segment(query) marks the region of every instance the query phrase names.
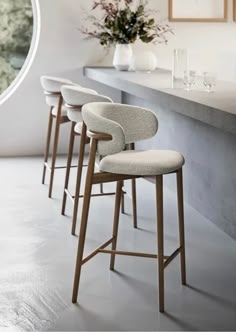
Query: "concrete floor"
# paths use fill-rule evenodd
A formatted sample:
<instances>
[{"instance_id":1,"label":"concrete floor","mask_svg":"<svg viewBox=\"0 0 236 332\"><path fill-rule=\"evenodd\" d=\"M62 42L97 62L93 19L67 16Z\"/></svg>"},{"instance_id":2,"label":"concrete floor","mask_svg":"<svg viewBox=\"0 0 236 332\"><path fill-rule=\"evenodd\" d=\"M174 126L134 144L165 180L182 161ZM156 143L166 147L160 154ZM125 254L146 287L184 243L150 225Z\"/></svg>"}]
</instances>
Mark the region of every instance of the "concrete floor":
<instances>
[{"instance_id":1,"label":"concrete floor","mask_svg":"<svg viewBox=\"0 0 236 332\"><path fill-rule=\"evenodd\" d=\"M134 330L142 331L169 330L236 330L236 243L190 207L186 205L187 274L188 286L182 287L180 283L179 259L178 258L166 269L166 314L158 314L157 279L156 261L142 258L117 257L116 272L109 272L109 256L100 254L83 267L78 305L72 305L71 300L72 287L77 241L77 237L70 236L71 220L71 204L68 205L68 216L63 218L60 214L63 177L63 171L57 171L53 200L47 198L47 186L40 185L42 158L13 158L0 160L0 221L1 225L0 240L0 331L62 331L101 330L105 331ZM149 252L155 252L156 246L154 187L141 179L138 184L138 210L140 230L133 230L130 213L130 203L127 199L127 215L122 216L120 225L119 248L131 250L136 249ZM87 240L86 253L110 237L113 211L113 197L93 199L91 209ZM165 190L165 241L166 253L170 253L176 247L177 237L176 206L175 194Z\"/></svg>"}]
</instances>

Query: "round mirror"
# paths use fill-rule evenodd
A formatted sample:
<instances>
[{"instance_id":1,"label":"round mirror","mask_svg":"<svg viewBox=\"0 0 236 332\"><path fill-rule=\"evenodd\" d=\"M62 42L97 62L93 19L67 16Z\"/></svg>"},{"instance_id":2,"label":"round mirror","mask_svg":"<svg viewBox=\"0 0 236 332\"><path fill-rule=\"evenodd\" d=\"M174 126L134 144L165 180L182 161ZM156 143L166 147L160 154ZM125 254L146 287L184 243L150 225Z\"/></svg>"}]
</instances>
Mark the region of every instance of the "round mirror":
<instances>
[{"instance_id":1,"label":"round mirror","mask_svg":"<svg viewBox=\"0 0 236 332\"><path fill-rule=\"evenodd\" d=\"M15 79L23 66L29 51L31 43L33 30L33 12L31 0L0 0L0 71L0 95L6 90Z\"/></svg>"}]
</instances>

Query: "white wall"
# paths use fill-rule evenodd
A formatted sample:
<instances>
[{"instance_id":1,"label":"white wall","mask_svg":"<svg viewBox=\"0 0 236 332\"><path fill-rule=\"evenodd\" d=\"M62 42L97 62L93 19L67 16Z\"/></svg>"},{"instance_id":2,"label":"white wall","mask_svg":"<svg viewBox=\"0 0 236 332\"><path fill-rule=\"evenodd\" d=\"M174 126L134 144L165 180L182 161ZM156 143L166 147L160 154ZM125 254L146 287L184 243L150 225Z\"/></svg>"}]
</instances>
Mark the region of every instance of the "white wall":
<instances>
[{"instance_id":1,"label":"white wall","mask_svg":"<svg viewBox=\"0 0 236 332\"><path fill-rule=\"evenodd\" d=\"M46 135L46 130L48 118L48 109L45 103L39 80L40 75L44 74L48 74L72 79L76 82L87 85L86 79L83 81L80 68L87 64L101 63L105 53L102 49L97 47L97 43L89 43L82 41L78 29L80 24L81 8L85 1L79 0L39 0L41 12L41 33L39 46L32 66L23 82L10 98L0 106L0 156L29 155L43 154ZM66 124L62 133L60 141L60 151L63 152L68 145L68 125ZM119 101L119 95L116 91L89 83L90 85L95 87L102 93L111 95L111 97Z\"/></svg>"},{"instance_id":2,"label":"white wall","mask_svg":"<svg viewBox=\"0 0 236 332\"><path fill-rule=\"evenodd\" d=\"M0 124L0 156L16 155L42 154L44 148L47 120L48 114L39 82L40 74L50 74L70 78L83 84L92 86L118 100L119 96L116 92L105 87L97 86L93 83L82 80L81 73L79 69L85 65L111 65L112 54L104 58L105 53L96 42L88 42L83 40L77 28L80 26L81 6L89 8L90 0L40 0L42 26L39 47L31 69L21 85L17 90L0 108L1 119ZM228 23L173 23L175 34L171 39L168 46L160 45L148 46L156 52L161 67L171 68L171 57L174 48L186 47L190 49L193 67L201 71L208 70L217 70L221 79L236 80L236 23L232 22L232 10L230 10L230 18ZM168 9L168 0L150 0L152 8L160 9L162 18L167 17ZM64 151L67 144L68 126L63 132L60 151ZM229 0L229 7L232 8L232 0Z\"/></svg>"},{"instance_id":3,"label":"white wall","mask_svg":"<svg viewBox=\"0 0 236 332\"><path fill-rule=\"evenodd\" d=\"M218 78L228 80L236 81L236 22L233 22L233 1L229 0L229 14L228 12L229 19L227 23L186 23L174 22L171 24L174 29L175 35L169 39L169 43L168 46L154 46L153 48L158 56L160 66L167 67L171 67L173 48L188 48L190 53L190 63L194 69L201 71L212 70L218 72ZM168 13L168 0L151 0L152 7L159 8L161 13L162 17L167 17Z\"/></svg>"}]
</instances>

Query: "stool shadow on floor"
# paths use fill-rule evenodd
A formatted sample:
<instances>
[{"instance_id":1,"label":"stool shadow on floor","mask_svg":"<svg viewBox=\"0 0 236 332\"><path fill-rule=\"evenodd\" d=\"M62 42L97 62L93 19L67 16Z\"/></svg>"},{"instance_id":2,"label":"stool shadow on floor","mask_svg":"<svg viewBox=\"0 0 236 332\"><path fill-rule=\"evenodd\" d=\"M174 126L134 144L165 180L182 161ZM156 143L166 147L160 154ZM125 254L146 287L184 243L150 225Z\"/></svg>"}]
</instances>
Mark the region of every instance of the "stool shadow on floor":
<instances>
[{"instance_id":1,"label":"stool shadow on floor","mask_svg":"<svg viewBox=\"0 0 236 332\"><path fill-rule=\"evenodd\" d=\"M200 294L205 297L206 297L211 300L215 302L217 302L228 307L228 308L232 309L236 311L236 299L235 302L229 300L225 298L215 294L211 293L210 292L195 286L188 284L187 283L186 287L191 290Z\"/></svg>"},{"instance_id":2,"label":"stool shadow on floor","mask_svg":"<svg viewBox=\"0 0 236 332\"><path fill-rule=\"evenodd\" d=\"M132 288L135 292L140 294L146 303L150 305L151 299L152 296L152 302L156 302L156 287L149 284L136 279L135 278L124 273L116 270L112 271L118 276ZM181 330L192 331L197 330L197 326L192 325L186 322L186 319L182 319L179 317L177 317L167 311L167 312L162 313L160 317L161 321L164 319L172 321L174 323L179 326ZM147 286L148 288L148 293L147 290Z\"/></svg>"},{"instance_id":3,"label":"stool shadow on floor","mask_svg":"<svg viewBox=\"0 0 236 332\"><path fill-rule=\"evenodd\" d=\"M164 318L165 318L171 321L177 325L182 329L180 330L191 331L195 331L200 330L197 327L197 326L192 325L188 323L185 323L187 322L183 320L185 319L181 319L167 312L166 312L162 314Z\"/></svg>"},{"instance_id":4,"label":"stool shadow on floor","mask_svg":"<svg viewBox=\"0 0 236 332\"><path fill-rule=\"evenodd\" d=\"M84 307L77 303L73 304L79 315L79 320L75 322L79 321L82 326L76 326L76 329L83 328L83 330L92 330L96 331L101 325L104 331L119 331L119 326L113 321L108 321L107 319L103 319L101 315L96 314L95 312Z\"/></svg>"},{"instance_id":5,"label":"stool shadow on floor","mask_svg":"<svg viewBox=\"0 0 236 332\"><path fill-rule=\"evenodd\" d=\"M145 302L149 305L153 300L154 304L157 300L156 290L156 285L151 285L150 283L139 280L133 275L131 276L123 272L119 271L115 269L112 273L119 277L121 279L129 286L129 288L135 291L135 293L139 294Z\"/></svg>"}]
</instances>

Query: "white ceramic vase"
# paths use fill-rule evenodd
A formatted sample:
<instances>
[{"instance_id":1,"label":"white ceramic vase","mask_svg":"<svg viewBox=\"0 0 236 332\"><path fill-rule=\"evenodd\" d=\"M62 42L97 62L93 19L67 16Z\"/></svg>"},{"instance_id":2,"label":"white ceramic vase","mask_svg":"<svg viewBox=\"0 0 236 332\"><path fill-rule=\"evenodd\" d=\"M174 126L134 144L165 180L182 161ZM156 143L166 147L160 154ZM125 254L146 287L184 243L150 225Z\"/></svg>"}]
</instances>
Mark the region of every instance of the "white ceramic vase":
<instances>
[{"instance_id":1,"label":"white ceramic vase","mask_svg":"<svg viewBox=\"0 0 236 332\"><path fill-rule=\"evenodd\" d=\"M139 52L135 52L131 59L131 70L138 71L145 71L150 72L156 69L157 67L157 60L156 55L152 52L151 51L139 50Z\"/></svg>"},{"instance_id":2,"label":"white ceramic vase","mask_svg":"<svg viewBox=\"0 0 236 332\"><path fill-rule=\"evenodd\" d=\"M115 50L113 61L113 65L117 70L122 71L128 71L130 67L131 60L133 55L132 45L130 44L117 44Z\"/></svg>"}]
</instances>

